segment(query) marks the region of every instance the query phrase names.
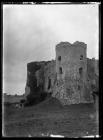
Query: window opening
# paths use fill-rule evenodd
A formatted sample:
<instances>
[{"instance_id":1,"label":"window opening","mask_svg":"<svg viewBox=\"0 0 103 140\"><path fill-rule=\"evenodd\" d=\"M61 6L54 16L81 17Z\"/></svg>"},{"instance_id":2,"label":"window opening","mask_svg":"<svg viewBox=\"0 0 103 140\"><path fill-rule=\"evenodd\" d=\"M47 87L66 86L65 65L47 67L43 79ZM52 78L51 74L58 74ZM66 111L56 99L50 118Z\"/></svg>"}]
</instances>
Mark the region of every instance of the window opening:
<instances>
[{"instance_id":1,"label":"window opening","mask_svg":"<svg viewBox=\"0 0 103 140\"><path fill-rule=\"evenodd\" d=\"M58 60L61 61L61 56L58 56Z\"/></svg>"},{"instance_id":2,"label":"window opening","mask_svg":"<svg viewBox=\"0 0 103 140\"><path fill-rule=\"evenodd\" d=\"M48 89L50 89L51 85L51 79L47 78L49 79L48 82Z\"/></svg>"},{"instance_id":3,"label":"window opening","mask_svg":"<svg viewBox=\"0 0 103 140\"><path fill-rule=\"evenodd\" d=\"M82 78L83 72L83 68L79 68L79 73Z\"/></svg>"},{"instance_id":4,"label":"window opening","mask_svg":"<svg viewBox=\"0 0 103 140\"><path fill-rule=\"evenodd\" d=\"M83 55L80 55L80 60L83 60Z\"/></svg>"},{"instance_id":5,"label":"window opening","mask_svg":"<svg viewBox=\"0 0 103 140\"><path fill-rule=\"evenodd\" d=\"M59 73L62 74L63 72L62 73L62 68L60 67L59 69Z\"/></svg>"},{"instance_id":6,"label":"window opening","mask_svg":"<svg viewBox=\"0 0 103 140\"><path fill-rule=\"evenodd\" d=\"M78 85L78 90L80 90L80 85Z\"/></svg>"}]
</instances>

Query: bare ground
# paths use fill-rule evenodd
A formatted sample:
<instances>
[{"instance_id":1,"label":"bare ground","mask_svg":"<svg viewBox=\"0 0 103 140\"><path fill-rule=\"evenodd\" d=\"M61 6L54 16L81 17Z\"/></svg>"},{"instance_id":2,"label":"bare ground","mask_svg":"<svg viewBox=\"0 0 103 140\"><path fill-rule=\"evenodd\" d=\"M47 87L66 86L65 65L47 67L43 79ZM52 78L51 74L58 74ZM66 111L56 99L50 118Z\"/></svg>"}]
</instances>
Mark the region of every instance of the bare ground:
<instances>
[{"instance_id":1,"label":"bare ground","mask_svg":"<svg viewBox=\"0 0 103 140\"><path fill-rule=\"evenodd\" d=\"M38 105L30 107L22 108L16 108L13 106L6 106L4 109L4 136L13 137L29 137L27 136L38 137L48 136L51 134L58 135L62 135L66 137L80 137L88 135L98 135L98 120L97 120L95 108L93 104L77 104L63 107L56 99L52 98L45 101L43 102Z\"/></svg>"}]
</instances>

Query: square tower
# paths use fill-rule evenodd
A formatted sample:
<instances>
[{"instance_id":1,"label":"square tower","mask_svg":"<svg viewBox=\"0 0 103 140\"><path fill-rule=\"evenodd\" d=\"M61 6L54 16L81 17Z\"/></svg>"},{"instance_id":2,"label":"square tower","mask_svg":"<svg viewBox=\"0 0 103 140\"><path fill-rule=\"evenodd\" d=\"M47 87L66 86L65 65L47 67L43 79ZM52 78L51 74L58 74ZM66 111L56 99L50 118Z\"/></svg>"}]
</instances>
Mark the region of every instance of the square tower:
<instances>
[{"instance_id":1,"label":"square tower","mask_svg":"<svg viewBox=\"0 0 103 140\"><path fill-rule=\"evenodd\" d=\"M89 101L90 99L90 97L86 95L86 91L87 73L87 46L85 43L76 41L72 44L68 42L62 42L56 45L56 68L57 78L56 89L54 93L55 96L60 99L63 104L72 104Z\"/></svg>"}]
</instances>

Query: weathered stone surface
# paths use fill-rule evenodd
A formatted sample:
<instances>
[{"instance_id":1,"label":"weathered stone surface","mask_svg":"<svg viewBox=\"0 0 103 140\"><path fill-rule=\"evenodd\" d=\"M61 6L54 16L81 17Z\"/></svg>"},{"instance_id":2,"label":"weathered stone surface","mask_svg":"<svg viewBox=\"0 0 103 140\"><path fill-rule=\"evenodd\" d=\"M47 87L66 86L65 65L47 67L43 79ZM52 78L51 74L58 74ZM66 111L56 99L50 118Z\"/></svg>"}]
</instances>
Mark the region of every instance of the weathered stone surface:
<instances>
[{"instance_id":1,"label":"weathered stone surface","mask_svg":"<svg viewBox=\"0 0 103 140\"><path fill-rule=\"evenodd\" d=\"M71 44L67 42L62 42L56 46L56 64L57 80L61 80L62 79L64 80L64 93L66 97L66 103L64 104L75 103L82 102L84 95L83 97L84 91L84 84L86 83L87 73L87 65L86 48L86 44L85 44L81 42L76 42L73 44ZM63 94L60 92L63 92L61 89L59 92L59 94ZM64 98L62 98L63 102L65 102ZM62 73L61 74L60 69L62 69ZM79 85L80 89L78 91L78 87ZM80 68L81 72L80 74L79 70ZM57 59L60 58L62 59Z\"/></svg>"},{"instance_id":2,"label":"weathered stone surface","mask_svg":"<svg viewBox=\"0 0 103 140\"><path fill-rule=\"evenodd\" d=\"M44 91L56 98L60 100L62 104L66 105L79 103L82 102L92 102L93 98L91 94L91 91L96 90L98 90L98 78L99 74L98 69L98 61L94 59L88 59L86 53L87 55L87 46L85 43L76 41L78 42L71 44L68 42L62 42L56 45L56 60L54 60L46 62L45 61L39 62L32 62L27 65L27 76L26 91L24 92L31 94L35 94L35 97L40 97L39 92L44 92Z\"/></svg>"},{"instance_id":3,"label":"weathered stone surface","mask_svg":"<svg viewBox=\"0 0 103 140\"><path fill-rule=\"evenodd\" d=\"M30 94L30 88L31 87L27 86L25 88L25 97Z\"/></svg>"}]
</instances>

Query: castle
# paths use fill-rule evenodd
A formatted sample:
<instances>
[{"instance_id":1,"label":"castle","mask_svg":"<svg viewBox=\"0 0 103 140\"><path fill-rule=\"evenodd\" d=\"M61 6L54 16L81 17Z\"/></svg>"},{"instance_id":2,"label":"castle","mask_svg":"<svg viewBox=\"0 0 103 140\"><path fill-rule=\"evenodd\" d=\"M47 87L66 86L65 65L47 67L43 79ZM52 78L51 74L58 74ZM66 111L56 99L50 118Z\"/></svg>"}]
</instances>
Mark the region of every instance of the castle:
<instances>
[{"instance_id":1,"label":"castle","mask_svg":"<svg viewBox=\"0 0 103 140\"><path fill-rule=\"evenodd\" d=\"M87 46L85 43L76 41L72 44L68 42L60 42L60 43L56 45L56 60L49 61L45 62L46 61L36 62L32 62L27 64L27 79L25 91L25 97L29 94L34 94L35 98L37 98L38 99L40 95L37 93L44 91L49 95L58 99L63 105L76 104L80 103L91 102L93 101L93 96L92 98L91 92L93 89L93 87L98 88L98 74L99 76L98 67L98 61L94 59L88 59L87 56Z\"/></svg>"}]
</instances>

